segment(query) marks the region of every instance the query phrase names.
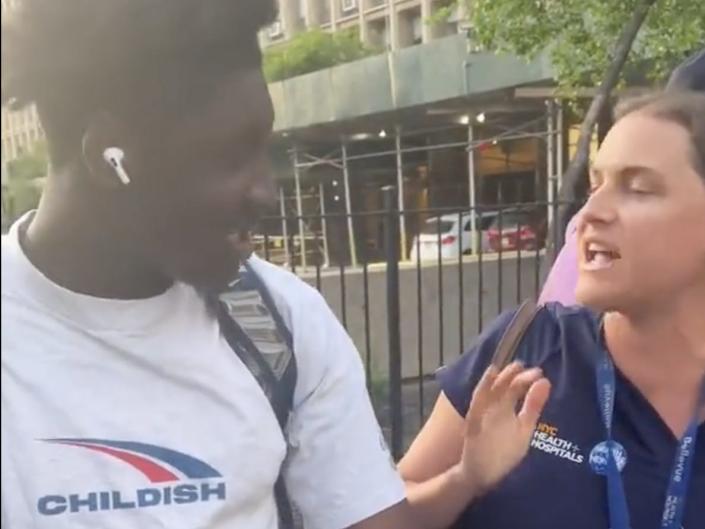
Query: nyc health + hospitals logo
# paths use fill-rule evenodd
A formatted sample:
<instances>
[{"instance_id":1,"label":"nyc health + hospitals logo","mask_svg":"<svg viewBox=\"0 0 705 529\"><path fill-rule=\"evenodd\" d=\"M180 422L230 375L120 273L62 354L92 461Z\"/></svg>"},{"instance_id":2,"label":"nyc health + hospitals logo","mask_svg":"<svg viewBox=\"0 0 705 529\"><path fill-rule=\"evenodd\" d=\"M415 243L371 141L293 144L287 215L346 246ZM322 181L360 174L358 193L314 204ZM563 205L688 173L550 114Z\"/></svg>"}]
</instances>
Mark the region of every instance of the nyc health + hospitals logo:
<instances>
[{"instance_id":1,"label":"nyc health + hospitals logo","mask_svg":"<svg viewBox=\"0 0 705 529\"><path fill-rule=\"evenodd\" d=\"M50 516L91 512L146 508L161 505L175 505L226 500L226 485L218 471L203 461L187 454L159 446L136 442L92 439L76 439L64 438L41 440L48 443L80 448L100 453L129 465L144 475L150 486L129 491L114 490L51 494L40 497L37 503L37 510L41 515Z\"/></svg>"}]
</instances>

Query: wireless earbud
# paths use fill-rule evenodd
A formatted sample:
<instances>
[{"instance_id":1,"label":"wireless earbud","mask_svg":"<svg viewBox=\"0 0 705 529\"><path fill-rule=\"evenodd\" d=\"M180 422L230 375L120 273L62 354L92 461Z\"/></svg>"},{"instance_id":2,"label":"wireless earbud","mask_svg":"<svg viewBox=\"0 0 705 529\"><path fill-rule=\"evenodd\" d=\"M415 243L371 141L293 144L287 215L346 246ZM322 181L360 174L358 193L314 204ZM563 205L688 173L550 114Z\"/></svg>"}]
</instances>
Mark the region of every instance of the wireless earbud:
<instances>
[{"instance_id":1,"label":"wireless earbud","mask_svg":"<svg viewBox=\"0 0 705 529\"><path fill-rule=\"evenodd\" d=\"M115 147L108 147L103 154L104 160L112 167L121 183L125 185L129 185L131 180L130 179L122 164L124 157L124 152L121 148Z\"/></svg>"}]
</instances>

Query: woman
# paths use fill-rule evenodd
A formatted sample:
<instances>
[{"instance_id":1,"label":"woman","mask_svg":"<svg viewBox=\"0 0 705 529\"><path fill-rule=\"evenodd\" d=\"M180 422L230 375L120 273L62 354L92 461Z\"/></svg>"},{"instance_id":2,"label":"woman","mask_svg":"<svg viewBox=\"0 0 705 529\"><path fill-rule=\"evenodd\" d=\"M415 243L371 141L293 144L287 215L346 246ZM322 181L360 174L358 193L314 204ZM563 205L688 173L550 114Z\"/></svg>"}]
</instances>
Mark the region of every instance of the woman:
<instances>
[{"instance_id":1,"label":"woman","mask_svg":"<svg viewBox=\"0 0 705 529\"><path fill-rule=\"evenodd\" d=\"M592 194L580 214L577 227L579 268L577 300L591 309L550 304L541 309L517 352L520 361L543 369L553 388L532 439L528 456L497 486L476 499L460 517L457 527L489 529L535 529L558 528L585 529L693 529L705 526L705 240L705 95L685 92L652 96L629 103L618 112L616 123L604 141L591 169ZM427 513L446 500L427 484L453 471L461 454L463 420L471 395L512 315L504 314L481 337L472 350L439 374L442 391L430 418L399 465L411 502ZM435 526L448 525L444 519Z\"/></svg>"},{"instance_id":2,"label":"woman","mask_svg":"<svg viewBox=\"0 0 705 529\"><path fill-rule=\"evenodd\" d=\"M577 219L573 218L566 229L565 244L558 255L545 282L539 301L541 303L553 301L568 305L575 305L575 289L577 282L578 268L576 230ZM687 59L674 70L666 86L667 91L686 90L705 92L705 47Z\"/></svg>"}]
</instances>

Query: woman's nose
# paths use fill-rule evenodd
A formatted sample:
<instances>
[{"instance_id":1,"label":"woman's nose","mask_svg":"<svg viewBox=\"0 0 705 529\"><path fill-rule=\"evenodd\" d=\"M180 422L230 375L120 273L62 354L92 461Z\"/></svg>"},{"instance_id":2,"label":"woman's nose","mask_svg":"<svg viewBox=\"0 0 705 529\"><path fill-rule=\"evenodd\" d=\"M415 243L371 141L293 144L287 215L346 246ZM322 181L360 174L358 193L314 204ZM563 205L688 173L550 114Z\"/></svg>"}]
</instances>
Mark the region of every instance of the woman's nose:
<instances>
[{"instance_id":1,"label":"woman's nose","mask_svg":"<svg viewBox=\"0 0 705 529\"><path fill-rule=\"evenodd\" d=\"M578 214L578 223L580 228L587 224L594 223L608 224L615 220L617 215L616 193L607 185L603 185L591 194L586 203Z\"/></svg>"}]
</instances>

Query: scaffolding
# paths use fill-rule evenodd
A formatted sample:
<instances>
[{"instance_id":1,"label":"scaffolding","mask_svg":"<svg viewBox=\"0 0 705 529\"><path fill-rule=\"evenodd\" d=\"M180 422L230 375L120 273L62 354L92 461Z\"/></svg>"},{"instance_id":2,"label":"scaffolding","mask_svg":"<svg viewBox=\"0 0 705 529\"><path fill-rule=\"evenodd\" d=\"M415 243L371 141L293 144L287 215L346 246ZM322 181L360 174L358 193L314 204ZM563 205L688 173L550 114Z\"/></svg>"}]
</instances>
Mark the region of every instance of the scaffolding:
<instances>
[{"instance_id":1,"label":"scaffolding","mask_svg":"<svg viewBox=\"0 0 705 529\"><path fill-rule=\"evenodd\" d=\"M488 137L480 137L476 134L478 126L471 119L463 126L468 134L463 141L428 143L421 146L403 147L403 137L424 135L428 138L433 133L448 130L459 130L458 125L428 129L405 130L399 123L388 129L394 130L394 148L351 154L350 146L353 141L349 137L341 136L337 145L324 155L316 155L302 143L291 140L289 144L289 159L294 182L294 208L287 208L284 187L280 187L280 211L286 259L286 263L293 266L294 254L299 254L299 265L305 269L309 266L308 255L312 244L319 244L315 250L322 252L324 268L330 266L327 218L324 196L323 182L318 183L317 197L307 196L302 193L302 178L311 169L325 166L339 172L342 176L348 247L351 265L356 268L359 264L352 206L350 164L355 161L377 159L383 157L394 157L397 194L397 206L401 214L399 227L402 260L406 260L407 232L404 213L407 209L404 199L404 158L411 153L435 151L445 149L464 149L467 155L468 185L467 209L475 212L479 206L477 193L478 185L477 159L478 153L488 146L516 140L537 139L545 144L547 209L546 213L549 223L553 221L555 202L565 164L565 132L566 128L563 106L551 98L545 102L545 114L504 129ZM317 229L311 223L311 212L304 212L304 202L318 204L316 213L320 218L320 225ZM478 228L475 215L470 215L473 254L478 251ZM295 218L297 227L292 239L297 252L292 251L286 218Z\"/></svg>"}]
</instances>

